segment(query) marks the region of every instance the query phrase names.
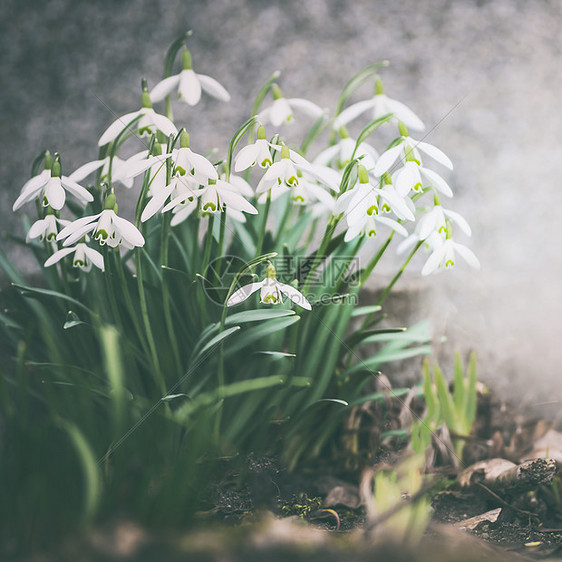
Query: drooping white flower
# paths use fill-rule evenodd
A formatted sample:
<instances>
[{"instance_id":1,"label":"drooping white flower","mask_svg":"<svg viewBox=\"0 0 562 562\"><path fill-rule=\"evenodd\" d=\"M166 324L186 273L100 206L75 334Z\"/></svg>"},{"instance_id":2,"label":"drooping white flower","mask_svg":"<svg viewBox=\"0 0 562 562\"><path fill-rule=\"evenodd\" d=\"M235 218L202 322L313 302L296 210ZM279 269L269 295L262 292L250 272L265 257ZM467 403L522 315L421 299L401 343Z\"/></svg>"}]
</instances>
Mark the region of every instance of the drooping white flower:
<instances>
[{"instance_id":1,"label":"drooping white flower","mask_svg":"<svg viewBox=\"0 0 562 562\"><path fill-rule=\"evenodd\" d=\"M191 55L185 46L181 54L182 65L182 70L179 74L168 77L159 82L150 92L150 96L153 102L158 102L162 100L173 91L177 89L180 100L192 106L196 105L200 100L202 90L214 97L222 101L228 102L230 99L230 95L224 87L217 81L209 76L203 74L195 73L192 68L192 64Z\"/></svg>"},{"instance_id":2,"label":"drooping white flower","mask_svg":"<svg viewBox=\"0 0 562 562\"><path fill-rule=\"evenodd\" d=\"M103 211L95 215L83 217L74 221L63 229L57 236L57 241L64 240L63 246L70 246L79 240L85 235L93 231L93 237L102 245L107 245L114 248L118 246L122 246L127 249L144 245L145 241L139 230L131 223L125 219L119 217L116 213L117 206L114 194L107 196Z\"/></svg>"},{"instance_id":3,"label":"drooping white flower","mask_svg":"<svg viewBox=\"0 0 562 562\"><path fill-rule=\"evenodd\" d=\"M395 117L412 129L420 131L425 129L425 126L419 117L409 108L404 104L384 94L383 86L381 80L377 79L375 83L375 96L369 100L361 101L350 106L340 113L335 120L333 126L336 130L350 122L366 111L372 110L372 121L389 113L394 113Z\"/></svg>"},{"instance_id":4,"label":"drooping white flower","mask_svg":"<svg viewBox=\"0 0 562 562\"><path fill-rule=\"evenodd\" d=\"M139 110L124 115L115 120L105 131L100 138L98 142L98 146L103 146L116 139L119 134L125 129L130 126L133 121L138 118L135 125L141 135L147 134L151 134L159 130L167 137L172 134L177 134L177 130L174 124L166 116L156 113L152 108L152 102L143 82L142 106Z\"/></svg>"},{"instance_id":5,"label":"drooping white flower","mask_svg":"<svg viewBox=\"0 0 562 562\"><path fill-rule=\"evenodd\" d=\"M414 214L403 198L398 195L389 185L385 190L374 186L370 183L367 169L362 165L358 165L357 169L358 175L358 181L354 187L344 193L338 198L333 212L337 215L343 212L347 223L348 229L344 238L346 242L352 240L360 234L366 234L370 236L376 235L376 222L388 226L403 236L407 235L406 229L396 221L380 214L383 206L388 206L400 219L415 220Z\"/></svg>"},{"instance_id":6,"label":"drooping white flower","mask_svg":"<svg viewBox=\"0 0 562 562\"><path fill-rule=\"evenodd\" d=\"M447 168L453 169L453 165L450 159L439 149L431 144L416 140L410 137L408 131L403 122L399 122L399 128L401 135L399 142L396 145L382 153L374 168L374 174L378 177L388 171L399 157L403 163L414 160L419 164L423 163L419 152L420 150Z\"/></svg>"},{"instance_id":7,"label":"drooping white flower","mask_svg":"<svg viewBox=\"0 0 562 562\"><path fill-rule=\"evenodd\" d=\"M283 302L283 294L296 304L308 310L312 309L308 300L296 289L290 285L281 283L276 278L276 271L273 265L269 264L266 269L265 279L260 282L252 283L241 288L234 292L227 302L227 306L233 306L242 302L249 298L252 294L260 290L260 302L267 304L279 304Z\"/></svg>"},{"instance_id":8,"label":"drooping white flower","mask_svg":"<svg viewBox=\"0 0 562 562\"><path fill-rule=\"evenodd\" d=\"M407 160L402 167L393 176L393 183L396 187L397 192L404 197L408 195L411 191L422 191L423 187L432 186L444 195L448 197L454 196L452 190L446 181L437 173L419 164L413 160ZM406 157L410 157L409 153Z\"/></svg>"},{"instance_id":9,"label":"drooping white flower","mask_svg":"<svg viewBox=\"0 0 562 562\"><path fill-rule=\"evenodd\" d=\"M23 187L19 196L13 204L13 211L17 210L26 203L40 197L43 207L49 206L56 210L60 210L64 205L66 198L66 190L73 195L83 204L93 201L93 196L83 187L68 177L61 175L61 170L60 161L57 155L50 169L46 169L26 182Z\"/></svg>"},{"instance_id":10,"label":"drooping white flower","mask_svg":"<svg viewBox=\"0 0 562 562\"><path fill-rule=\"evenodd\" d=\"M82 269L87 272L91 270L92 264L94 265L102 271L104 271L104 259L101 253L91 248L84 242L79 242L76 246L68 248L63 248L57 251L46 260L44 264L45 267L50 267L66 256L74 253L73 260L73 267Z\"/></svg>"},{"instance_id":11,"label":"drooping white flower","mask_svg":"<svg viewBox=\"0 0 562 562\"><path fill-rule=\"evenodd\" d=\"M236 186L219 178L218 180L209 180L208 185L194 193L200 199L201 213L210 213L215 214L223 211L225 205L227 210L237 212L253 214L258 214L257 209L245 199Z\"/></svg>"},{"instance_id":12,"label":"drooping white flower","mask_svg":"<svg viewBox=\"0 0 562 562\"><path fill-rule=\"evenodd\" d=\"M264 124L271 123L275 128L285 123L291 123L293 120L293 114L295 110L299 111L312 118L317 119L324 115L325 111L317 105L308 100L300 98L284 98L278 85L273 83L272 90L274 101L271 106L263 110L258 114L257 119Z\"/></svg>"},{"instance_id":13,"label":"drooping white flower","mask_svg":"<svg viewBox=\"0 0 562 562\"><path fill-rule=\"evenodd\" d=\"M274 146L266 140L266 130L261 124L257 131L257 141L242 148L235 158L234 163L234 171L239 172L245 170L256 165L256 164L263 168L268 168L272 163L273 158L270 149Z\"/></svg>"},{"instance_id":14,"label":"drooping white flower","mask_svg":"<svg viewBox=\"0 0 562 562\"><path fill-rule=\"evenodd\" d=\"M291 158L290 152L287 146L283 145L281 149L281 158L269 167L258 184L256 189L256 193L263 193L279 186L292 188L298 184L298 173L295 165Z\"/></svg>"},{"instance_id":15,"label":"drooping white flower","mask_svg":"<svg viewBox=\"0 0 562 562\"><path fill-rule=\"evenodd\" d=\"M443 243L435 248L427 260L421 271L422 275L428 275L435 272L439 272L443 270L452 268L455 264L455 254L459 254L470 266L476 269L480 269L480 265L479 261L472 251L464 245L454 242L452 238L448 237Z\"/></svg>"},{"instance_id":16,"label":"drooping white flower","mask_svg":"<svg viewBox=\"0 0 562 562\"><path fill-rule=\"evenodd\" d=\"M42 219L40 219L33 223L28 232L26 238L26 243L37 238L41 241L45 240L49 242L54 242L58 233L58 227L59 225L63 227L71 223L70 221L58 218L53 213L49 213Z\"/></svg>"},{"instance_id":17,"label":"drooping white flower","mask_svg":"<svg viewBox=\"0 0 562 562\"><path fill-rule=\"evenodd\" d=\"M434 207L427 213L421 217L416 228L417 235L420 240L426 240L434 231L445 235L447 232L447 219L458 225L467 236L471 236L471 229L467 221L459 213L443 208L437 197Z\"/></svg>"},{"instance_id":18,"label":"drooping white flower","mask_svg":"<svg viewBox=\"0 0 562 562\"><path fill-rule=\"evenodd\" d=\"M350 138L347 134L343 126L341 129L342 138L335 144L325 149L316 156L313 161L314 164L326 165L335 164L338 169L344 169L351 160L356 145L356 141ZM355 155L356 158L361 158L361 163L369 170L373 169L379 156L377 151L369 143L363 142L356 148Z\"/></svg>"}]
</instances>

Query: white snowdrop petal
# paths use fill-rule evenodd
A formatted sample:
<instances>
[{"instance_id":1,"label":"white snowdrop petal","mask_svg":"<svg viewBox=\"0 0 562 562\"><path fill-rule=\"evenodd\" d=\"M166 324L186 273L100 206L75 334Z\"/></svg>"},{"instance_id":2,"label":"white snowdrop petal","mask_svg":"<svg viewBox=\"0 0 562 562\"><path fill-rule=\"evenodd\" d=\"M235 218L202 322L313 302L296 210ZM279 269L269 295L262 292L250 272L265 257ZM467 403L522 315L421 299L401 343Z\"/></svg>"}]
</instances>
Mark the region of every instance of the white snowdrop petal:
<instances>
[{"instance_id":1,"label":"white snowdrop petal","mask_svg":"<svg viewBox=\"0 0 562 562\"><path fill-rule=\"evenodd\" d=\"M279 98L273 102L272 107L271 105L269 116L271 123L274 127L278 127L284 123L288 122L292 116L292 111L290 106L285 98Z\"/></svg>"},{"instance_id":2,"label":"white snowdrop petal","mask_svg":"<svg viewBox=\"0 0 562 562\"><path fill-rule=\"evenodd\" d=\"M400 224L394 220L383 216L377 217L377 221L388 226L396 232L401 235L406 237L408 234L407 230Z\"/></svg>"},{"instance_id":3,"label":"white snowdrop petal","mask_svg":"<svg viewBox=\"0 0 562 562\"><path fill-rule=\"evenodd\" d=\"M166 117L155 112L154 112L152 116L155 125L165 136L176 135L178 132L176 126Z\"/></svg>"},{"instance_id":4,"label":"white snowdrop petal","mask_svg":"<svg viewBox=\"0 0 562 562\"><path fill-rule=\"evenodd\" d=\"M418 131L425 130L425 125L421 120L411 109L401 102L391 98L386 97L386 104L389 110L394 113L398 119L404 122L407 127Z\"/></svg>"},{"instance_id":5,"label":"white snowdrop petal","mask_svg":"<svg viewBox=\"0 0 562 562\"><path fill-rule=\"evenodd\" d=\"M361 114L375 106L373 100L364 100L356 103L350 106L341 112L336 118L332 127L337 130L342 126L345 125L356 118Z\"/></svg>"},{"instance_id":6,"label":"white snowdrop petal","mask_svg":"<svg viewBox=\"0 0 562 562\"><path fill-rule=\"evenodd\" d=\"M259 151L259 147L254 144L243 147L237 155L235 159L234 166L234 170L237 172L243 171L252 166L256 163L256 159Z\"/></svg>"},{"instance_id":7,"label":"white snowdrop petal","mask_svg":"<svg viewBox=\"0 0 562 562\"><path fill-rule=\"evenodd\" d=\"M216 80L209 76L201 74L196 74L201 86L205 92L218 99L226 102L230 101L230 95L226 89Z\"/></svg>"},{"instance_id":8,"label":"white snowdrop petal","mask_svg":"<svg viewBox=\"0 0 562 562\"><path fill-rule=\"evenodd\" d=\"M73 247L74 248L64 248L57 251L46 260L43 267L49 267L54 264L58 262L63 258L68 255L74 252L77 249Z\"/></svg>"},{"instance_id":9,"label":"white snowdrop petal","mask_svg":"<svg viewBox=\"0 0 562 562\"><path fill-rule=\"evenodd\" d=\"M308 100L301 98L291 98L286 100L292 109L296 109L301 111L308 116L314 119L318 119L320 117L325 113L323 109L316 104Z\"/></svg>"},{"instance_id":10,"label":"white snowdrop petal","mask_svg":"<svg viewBox=\"0 0 562 562\"><path fill-rule=\"evenodd\" d=\"M131 223L125 219L113 214L112 219L115 228L122 237L128 242L134 246L143 246L145 242L144 238L139 230Z\"/></svg>"},{"instance_id":11,"label":"white snowdrop petal","mask_svg":"<svg viewBox=\"0 0 562 562\"><path fill-rule=\"evenodd\" d=\"M61 184L60 178L52 177L47 183L45 189L44 195L46 200L51 207L56 210L60 210L64 205L66 197L65 192Z\"/></svg>"},{"instance_id":12,"label":"white snowdrop petal","mask_svg":"<svg viewBox=\"0 0 562 562\"><path fill-rule=\"evenodd\" d=\"M68 176L68 179L75 182L79 182L103 166L107 159L103 159L101 160L97 160L85 163Z\"/></svg>"},{"instance_id":13,"label":"white snowdrop petal","mask_svg":"<svg viewBox=\"0 0 562 562\"><path fill-rule=\"evenodd\" d=\"M446 181L439 175L435 172L424 167L421 167L420 170L422 175L439 191L444 195L448 197L453 197L453 193L452 190Z\"/></svg>"},{"instance_id":14,"label":"white snowdrop petal","mask_svg":"<svg viewBox=\"0 0 562 562\"><path fill-rule=\"evenodd\" d=\"M105 131L100 138L98 142L98 146L103 146L114 140L118 136L120 132L124 129L139 115L144 113L143 109L130 113L126 114L116 119Z\"/></svg>"},{"instance_id":15,"label":"white snowdrop petal","mask_svg":"<svg viewBox=\"0 0 562 562\"><path fill-rule=\"evenodd\" d=\"M341 148L340 144L336 144L327 148L322 151L314 158L313 163L319 165L327 166L340 154Z\"/></svg>"},{"instance_id":16,"label":"white snowdrop petal","mask_svg":"<svg viewBox=\"0 0 562 562\"><path fill-rule=\"evenodd\" d=\"M312 309L310 302L296 289L290 285L277 282L277 286L281 292L287 296L291 301L305 309L310 310Z\"/></svg>"},{"instance_id":17,"label":"white snowdrop petal","mask_svg":"<svg viewBox=\"0 0 562 562\"><path fill-rule=\"evenodd\" d=\"M454 211L444 209L444 214L449 217L452 221L456 223L467 236L471 236L472 233L471 228L467 221L458 213Z\"/></svg>"},{"instance_id":18,"label":"white snowdrop petal","mask_svg":"<svg viewBox=\"0 0 562 562\"><path fill-rule=\"evenodd\" d=\"M253 189L250 185L246 180L239 176L231 175L230 180L231 185L235 187L238 192L247 197L253 197L254 193Z\"/></svg>"},{"instance_id":19,"label":"white snowdrop petal","mask_svg":"<svg viewBox=\"0 0 562 562\"><path fill-rule=\"evenodd\" d=\"M183 70L180 75L179 88L180 98L189 105L193 106L197 104L201 97L201 84L194 71L190 69L188 70Z\"/></svg>"},{"instance_id":20,"label":"white snowdrop petal","mask_svg":"<svg viewBox=\"0 0 562 562\"><path fill-rule=\"evenodd\" d=\"M431 144L420 141L415 141L415 147L424 152L436 161L448 168L452 170L453 168L453 164L449 158L439 149Z\"/></svg>"},{"instance_id":21,"label":"white snowdrop petal","mask_svg":"<svg viewBox=\"0 0 562 562\"><path fill-rule=\"evenodd\" d=\"M180 74L168 77L162 80L150 91L149 96L152 102L155 103L161 101L168 95L176 88L177 88L180 81Z\"/></svg>"},{"instance_id":22,"label":"white snowdrop petal","mask_svg":"<svg viewBox=\"0 0 562 562\"><path fill-rule=\"evenodd\" d=\"M263 281L249 284L239 289L233 293L227 302L227 306L232 306L240 303L246 300L250 296L261 288L264 283Z\"/></svg>"},{"instance_id":23,"label":"white snowdrop petal","mask_svg":"<svg viewBox=\"0 0 562 562\"><path fill-rule=\"evenodd\" d=\"M84 249L86 255L91 262L100 270L104 271L104 259L102 254L92 248L85 246Z\"/></svg>"},{"instance_id":24,"label":"white snowdrop petal","mask_svg":"<svg viewBox=\"0 0 562 562\"><path fill-rule=\"evenodd\" d=\"M61 179L62 186L66 189L78 199L85 203L93 201L93 197L91 193L83 187L74 181L64 176Z\"/></svg>"},{"instance_id":25,"label":"white snowdrop petal","mask_svg":"<svg viewBox=\"0 0 562 562\"><path fill-rule=\"evenodd\" d=\"M443 258L446 249L445 244L435 250L429 257L421 270L421 274L425 276L430 274L436 270L439 266Z\"/></svg>"},{"instance_id":26,"label":"white snowdrop petal","mask_svg":"<svg viewBox=\"0 0 562 562\"><path fill-rule=\"evenodd\" d=\"M472 251L467 247L463 245L457 243L453 243L454 250L472 267L476 269L480 269L480 262Z\"/></svg>"},{"instance_id":27,"label":"white snowdrop petal","mask_svg":"<svg viewBox=\"0 0 562 562\"><path fill-rule=\"evenodd\" d=\"M391 167L402 152L403 148L402 142L396 146L389 149L382 153L377 162L373 171L374 175L377 177L379 177L391 168Z\"/></svg>"}]
</instances>

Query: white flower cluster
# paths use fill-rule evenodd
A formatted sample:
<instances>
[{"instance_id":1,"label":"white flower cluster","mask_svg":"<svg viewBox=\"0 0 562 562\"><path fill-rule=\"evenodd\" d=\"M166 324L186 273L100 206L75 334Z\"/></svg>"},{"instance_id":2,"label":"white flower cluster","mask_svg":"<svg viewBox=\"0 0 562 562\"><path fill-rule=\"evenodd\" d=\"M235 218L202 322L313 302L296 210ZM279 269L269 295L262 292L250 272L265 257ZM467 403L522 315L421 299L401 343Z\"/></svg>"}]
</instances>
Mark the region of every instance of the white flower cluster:
<instances>
[{"instance_id":1,"label":"white flower cluster","mask_svg":"<svg viewBox=\"0 0 562 562\"><path fill-rule=\"evenodd\" d=\"M455 224L467 235L471 234L469 225L459 214L442 207L439 196L452 197L453 193L446 180L426 165L422 158L428 157L448 169L453 165L443 152L429 143L412 139L407 129L424 130L424 124L408 107L384 94L381 81L377 79L373 98L350 105L334 118L330 146L310 160L286 145L277 134L268 141L265 124L276 128L292 123L295 111L320 124L328 119L326 111L308 100L284 97L277 83L269 86L274 100L270 106L258 112L248 130L256 139L217 164L190 148L190 134L177 128L170 118L155 111L152 106L177 92L180 101L192 106L198 103L203 91L226 103L231 97L221 84L209 76L194 72L190 52L185 47L181 54L182 71L161 81L149 92L144 80L141 108L116 119L103 133L97 143L105 157L82 165L68 177L62 175L58 154L53 160L46 152L43 170L25 184L14 205L14 211L36 198L46 210L30 230L27 239L47 241L51 254L44 264L48 267L73 253L73 266L88 270L94 265L103 271L104 261L101 253L88 245L91 239L109 247L130 249L144 245L145 241L138 227L119 216L115 192L117 183L131 189L139 175L144 177L139 220L143 223L161 213L171 213L170 225L177 226L194 213L200 218L225 212L228 219L245 223L247 214L258 214L257 204L266 204L266 209L280 197L287 195L292 204L310 209L312 217L344 221L346 228L345 243L362 236L374 237L380 227L387 227L405 238L398 251L423 244L431 252L421 271L424 275L452 267L457 253L475 268L480 265L470 249L452 240L452 228ZM350 138L346 126L368 110L373 120L397 122L399 135L386 150L379 152L362 138L360 143ZM282 293L306 308L311 306L296 289L276 281L274 269L270 269L265 281L240 289L229 300L228 305L239 303L260 288L263 302L281 302ZM126 159L120 158L117 153L122 143L134 132L151 139L146 149ZM68 191L92 213L71 221L60 218ZM416 203L427 193L433 194L433 206L427 211ZM249 182L250 168L265 170L253 189ZM87 189L78 184L97 171L96 187ZM414 233L408 236L407 223L415 223ZM230 173L244 173L244 178Z\"/></svg>"}]
</instances>

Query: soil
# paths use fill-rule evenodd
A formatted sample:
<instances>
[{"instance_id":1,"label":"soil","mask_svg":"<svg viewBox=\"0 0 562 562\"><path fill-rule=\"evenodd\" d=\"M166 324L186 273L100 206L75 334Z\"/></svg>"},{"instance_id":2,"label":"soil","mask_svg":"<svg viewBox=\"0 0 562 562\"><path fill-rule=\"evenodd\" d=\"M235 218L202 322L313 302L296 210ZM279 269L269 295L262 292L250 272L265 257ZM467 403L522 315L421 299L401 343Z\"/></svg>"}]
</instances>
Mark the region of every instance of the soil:
<instances>
[{"instance_id":1,"label":"soil","mask_svg":"<svg viewBox=\"0 0 562 562\"><path fill-rule=\"evenodd\" d=\"M189 531L152 532L130 521L112 521L58 547L55 554L30 557L31 561L88 560L174 561L181 560L217 562L299 560L328 562L346 560L420 561L525 560L562 560L562 507L552 483L556 480L560 487L561 465L550 459L530 462L525 460L561 438L560 427L554 421L536 420L517 412L488 393L479 396L477 423L464 451L464 467L477 463L473 473L457 478L462 469L448 458L440 438L428 456L427 471L433 473L432 520L420 543L392 543L378 527L373 527L365 508L361 484L371 475L383 464L390 465L405 452L406 442L393 434L377 436L377 451L360 450L352 459L337 463L327 458L289 473L276 456L248 457L241 472L240 464L225 460L221 478L209 492L206 505ZM369 412L354 413L358 438L376 432L381 405L373 404ZM410 422L398 405L386 403L384 407L385 427L395 430ZM481 466L507 466L513 478L507 479L488 474ZM349 439L348 431L340 443L344 451ZM520 476L516 466L526 467ZM387 418L392 410L394 419Z\"/></svg>"}]
</instances>

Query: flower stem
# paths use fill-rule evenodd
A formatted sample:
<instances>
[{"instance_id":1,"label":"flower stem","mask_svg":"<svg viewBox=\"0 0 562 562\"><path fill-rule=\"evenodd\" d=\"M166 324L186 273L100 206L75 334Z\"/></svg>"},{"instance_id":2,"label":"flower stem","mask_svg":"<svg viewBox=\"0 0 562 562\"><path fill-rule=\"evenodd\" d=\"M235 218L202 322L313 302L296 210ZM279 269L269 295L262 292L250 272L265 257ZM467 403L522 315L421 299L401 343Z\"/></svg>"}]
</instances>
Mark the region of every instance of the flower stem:
<instances>
[{"instance_id":1,"label":"flower stem","mask_svg":"<svg viewBox=\"0 0 562 562\"><path fill-rule=\"evenodd\" d=\"M264 241L267 224L267 221L271 204L271 189L268 192L263 214L263 218L258 240L258 243L256 247L256 256L261 255Z\"/></svg>"},{"instance_id":2,"label":"flower stem","mask_svg":"<svg viewBox=\"0 0 562 562\"><path fill-rule=\"evenodd\" d=\"M146 336L150 350L153 365L162 396L165 396L166 392L166 385L160 366L155 342L151 326L144 287L143 278L142 259L141 248L137 247L135 250L135 258L137 278L138 287L141 309L145 330Z\"/></svg>"},{"instance_id":3,"label":"flower stem","mask_svg":"<svg viewBox=\"0 0 562 562\"><path fill-rule=\"evenodd\" d=\"M181 373L181 362L179 350L172 319L170 306L169 289L167 279L167 275L163 271L162 280L162 290L163 308L167 331L168 331L168 338L171 344L175 362L178 372ZM167 266L168 262L168 248L170 223L171 219L169 214L164 214L161 233L161 266Z\"/></svg>"}]
</instances>

